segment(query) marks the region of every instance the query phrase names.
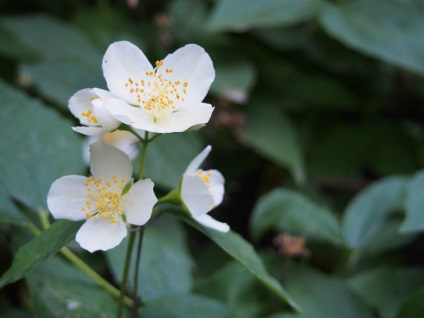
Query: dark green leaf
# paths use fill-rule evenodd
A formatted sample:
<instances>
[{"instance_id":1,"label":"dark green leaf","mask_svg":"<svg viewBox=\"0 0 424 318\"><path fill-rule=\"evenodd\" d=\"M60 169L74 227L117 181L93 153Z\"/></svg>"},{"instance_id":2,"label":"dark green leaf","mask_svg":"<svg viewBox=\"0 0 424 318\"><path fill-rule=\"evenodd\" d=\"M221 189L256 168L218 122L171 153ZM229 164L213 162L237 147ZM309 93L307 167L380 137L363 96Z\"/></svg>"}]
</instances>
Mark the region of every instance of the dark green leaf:
<instances>
[{"instance_id":1,"label":"dark green leaf","mask_svg":"<svg viewBox=\"0 0 424 318\"><path fill-rule=\"evenodd\" d=\"M71 123L63 118L40 102L23 94L0 80L0 125L4 131L0 140L0 152L2 156L0 164L0 173L2 177L0 184L0 188L3 193L7 193L18 200L35 209L45 206L47 193L54 180L66 174L75 174L82 171L85 167L82 160L82 144L76 133L71 130Z\"/></svg>"},{"instance_id":2,"label":"dark green leaf","mask_svg":"<svg viewBox=\"0 0 424 318\"><path fill-rule=\"evenodd\" d=\"M219 0L213 12L209 22L208 28L214 32L226 30L243 31L253 28L261 28L279 25L289 25L306 21L315 15L320 7L320 1L316 0L299 0L295 1L287 0L263 0L259 1L251 0Z\"/></svg>"},{"instance_id":3,"label":"dark green leaf","mask_svg":"<svg viewBox=\"0 0 424 318\"><path fill-rule=\"evenodd\" d=\"M101 66L101 55L87 38L74 27L61 21L55 17L44 14L33 14L24 16L12 17L5 17L0 20L0 26L4 27L10 34L29 50L44 59L57 60L71 60L83 62L88 66L93 63ZM64 78L68 74L62 74Z\"/></svg>"},{"instance_id":4,"label":"dark green leaf","mask_svg":"<svg viewBox=\"0 0 424 318\"><path fill-rule=\"evenodd\" d=\"M379 312L381 318L395 318L398 311L407 298L419 289L424 283L424 270L417 268L393 268L384 266L362 272L349 279L349 284L358 295L360 295L364 302L367 303Z\"/></svg>"},{"instance_id":5,"label":"dark green leaf","mask_svg":"<svg viewBox=\"0 0 424 318\"><path fill-rule=\"evenodd\" d=\"M257 240L269 230L286 231L295 234L305 235L314 238L324 240L336 245L342 245L340 233L340 226L338 221L331 212L310 201L305 197L291 190L280 189L276 189L259 199L253 211L250 226L252 236Z\"/></svg>"},{"instance_id":6,"label":"dark green leaf","mask_svg":"<svg viewBox=\"0 0 424 318\"><path fill-rule=\"evenodd\" d=\"M291 297L283 288L276 279L268 274L261 259L256 253L251 244L244 240L241 236L234 232L223 233L202 226L189 217L186 216L179 212L177 216L206 235L232 257L242 265L258 279L262 284L295 309L299 310L298 305L293 301Z\"/></svg>"},{"instance_id":7,"label":"dark green leaf","mask_svg":"<svg viewBox=\"0 0 424 318\"><path fill-rule=\"evenodd\" d=\"M297 183L301 183L305 181L305 174L302 154L296 131L289 119L276 108L273 105L261 104L257 100L250 108L246 115L247 119L247 123L243 132L246 142L261 154L278 164L288 168L292 174Z\"/></svg>"},{"instance_id":8,"label":"dark green leaf","mask_svg":"<svg viewBox=\"0 0 424 318\"><path fill-rule=\"evenodd\" d=\"M298 267L299 268L292 268L287 275L287 289L292 296L301 307L303 311L300 317L311 318L359 318L370 318L374 317L370 309L355 296L345 285L342 281L331 276L325 275L317 271L311 269Z\"/></svg>"},{"instance_id":9,"label":"dark green leaf","mask_svg":"<svg viewBox=\"0 0 424 318\"><path fill-rule=\"evenodd\" d=\"M248 99L249 93L255 79L255 70L252 64L245 60L239 58L232 60L226 57L225 62L221 62L214 60L216 74L216 78L211 87L211 93L217 94L218 96L237 103L243 103Z\"/></svg>"},{"instance_id":10,"label":"dark green leaf","mask_svg":"<svg viewBox=\"0 0 424 318\"><path fill-rule=\"evenodd\" d=\"M371 185L362 191L350 202L345 211L342 223L342 231L345 242L348 246L354 249L359 249L367 247L373 241L373 237L383 225L393 211L402 209L405 192L409 179L405 177L388 177L377 182Z\"/></svg>"},{"instance_id":11,"label":"dark green leaf","mask_svg":"<svg viewBox=\"0 0 424 318\"><path fill-rule=\"evenodd\" d=\"M141 263L139 271L139 289L141 297L144 301L149 301L169 294L184 293L189 292L191 288L191 279L192 261L188 249L184 231L180 223L176 220L167 216L162 216L159 220L146 230L143 240ZM124 263L127 247L127 240L115 248L107 252L109 263L113 270L117 281L121 279ZM131 268L130 277L133 277L135 262L136 247L134 247L132 258L133 262Z\"/></svg>"},{"instance_id":12,"label":"dark green leaf","mask_svg":"<svg viewBox=\"0 0 424 318\"><path fill-rule=\"evenodd\" d=\"M424 310L424 288L421 288L421 289L409 298L402 307L399 313L396 317L399 318L422 318L422 317Z\"/></svg>"},{"instance_id":13,"label":"dark green leaf","mask_svg":"<svg viewBox=\"0 0 424 318\"><path fill-rule=\"evenodd\" d=\"M424 184L424 172L420 172L415 174L407 188L407 192L405 205L406 211L406 218L404 222L401 227L401 232L406 233L415 232L424 230L424 198L423 194Z\"/></svg>"},{"instance_id":14,"label":"dark green leaf","mask_svg":"<svg viewBox=\"0 0 424 318\"><path fill-rule=\"evenodd\" d=\"M95 87L104 88L105 84L101 71L100 59L95 63L88 66L78 62L65 60L55 61L45 60L34 65L23 66L22 71L26 74L28 74L42 94L48 99L63 107L68 111L68 101L73 94L82 89Z\"/></svg>"},{"instance_id":15,"label":"dark green leaf","mask_svg":"<svg viewBox=\"0 0 424 318\"><path fill-rule=\"evenodd\" d=\"M402 3L392 0L381 1L377 0L362 0L358 1L345 1L338 4L326 4L322 10L321 23L328 33L345 44L370 55L418 73L424 74L424 66L422 62L424 55L424 44L422 40L424 23L422 16L424 11L410 1Z\"/></svg>"},{"instance_id":16,"label":"dark green leaf","mask_svg":"<svg viewBox=\"0 0 424 318\"><path fill-rule=\"evenodd\" d=\"M109 318L115 317L117 310L117 300L115 299L87 278L84 274L62 260L53 256L51 259L41 266L33 273L28 276L27 281L34 305L34 309L37 317L77 317L96 318L100 317Z\"/></svg>"},{"instance_id":17,"label":"dark green leaf","mask_svg":"<svg viewBox=\"0 0 424 318\"><path fill-rule=\"evenodd\" d=\"M230 262L209 276L201 279L196 285L196 291L208 297L217 299L228 305L231 310L232 317L249 318L254 318L259 316L260 312L268 307L270 298L266 289L262 286L260 286L258 281L244 268L239 264L234 262Z\"/></svg>"},{"instance_id":18,"label":"dark green leaf","mask_svg":"<svg viewBox=\"0 0 424 318\"><path fill-rule=\"evenodd\" d=\"M56 222L39 236L35 238L20 248L14 257L12 265L8 270L0 279L0 288L16 281L28 274L70 242L74 238L77 231L81 225L79 222L72 222L64 220Z\"/></svg>"},{"instance_id":19,"label":"dark green leaf","mask_svg":"<svg viewBox=\"0 0 424 318\"><path fill-rule=\"evenodd\" d=\"M142 314L142 318L188 318L186 317L195 318L230 318L229 312L225 305L217 301L200 296L187 294L181 294L164 297L162 297L147 303L145 307L143 307Z\"/></svg>"},{"instance_id":20,"label":"dark green leaf","mask_svg":"<svg viewBox=\"0 0 424 318\"><path fill-rule=\"evenodd\" d=\"M146 175L154 180L156 184L169 189L176 188L181 177L191 160L203 149L198 134L191 132L185 132L187 133L171 134L166 134L159 137L149 145L145 169Z\"/></svg>"}]
</instances>

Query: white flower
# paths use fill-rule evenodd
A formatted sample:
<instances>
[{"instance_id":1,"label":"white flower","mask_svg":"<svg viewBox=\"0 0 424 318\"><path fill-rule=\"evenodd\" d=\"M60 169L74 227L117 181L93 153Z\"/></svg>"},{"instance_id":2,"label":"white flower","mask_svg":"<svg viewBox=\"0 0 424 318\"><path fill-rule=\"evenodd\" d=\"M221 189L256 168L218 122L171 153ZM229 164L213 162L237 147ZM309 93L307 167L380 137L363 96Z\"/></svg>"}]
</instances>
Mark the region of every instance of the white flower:
<instances>
[{"instance_id":1,"label":"white flower","mask_svg":"<svg viewBox=\"0 0 424 318\"><path fill-rule=\"evenodd\" d=\"M110 113L104 106L104 98L111 98L114 96L107 91L99 89L82 89L74 94L70 99L68 103L68 106L72 114L79 119L80 123L85 126L73 127L74 130L85 135L89 135L90 136L103 134L111 131L117 128L121 123L113 116ZM103 96L101 97L97 94L99 93Z\"/></svg>"},{"instance_id":2,"label":"white flower","mask_svg":"<svg viewBox=\"0 0 424 318\"><path fill-rule=\"evenodd\" d=\"M88 164L90 159L90 145L100 140L119 149L125 153L131 160L135 159L138 153L138 145L139 139L132 133L128 131L119 130L115 130L115 131L107 133L101 135L89 136L86 139L83 144L83 157L84 161ZM140 136L144 136L144 132L139 132L138 130Z\"/></svg>"},{"instance_id":3,"label":"white flower","mask_svg":"<svg viewBox=\"0 0 424 318\"><path fill-rule=\"evenodd\" d=\"M221 232L228 232L230 228L226 223L218 222L210 216L207 213L222 202L224 194L224 184L225 180L220 172L216 170L200 170L199 167L211 151L211 146L207 146L201 153L194 158L187 168L183 175L181 187L181 199L193 218L199 223L205 226Z\"/></svg>"},{"instance_id":4,"label":"white flower","mask_svg":"<svg viewBox=\"0 0 424 318\"><path fill-rule=\"evenodd\" d=\"M107 100L107 106L110 111L118 120L135 128L158 133L182 132L193 126L207 123L211 116L213 108L210 104L202 103L215 76L213 65L209 55L199 45L189 44L168 55L164 60L157 61L154 69L141 50L129 42L123 41L111 44L107 50L103 59L103 71L109 90L116 98Z\"/></svg>"},{"instance_id":5,"label":"white flower","mask_svg":"<svg viewBox=\"0 0 424 318\"><path fill-rule=\"evenodd\" d=\"M151 216L153 207L158 200L153 191L153 182L147 179L136 182L127 190L132 181L132 168L130 160L123 152L114 147L100 141L91 145L91 157L90 168L92 176L88 178L74 175L61 177L53 183L48 194L47 201L48 207L55 219L66 219L77 221L87 219L76 235L76 241L85 249L91 252L98 250L108 250L118 245L127 235L127 229L126 222L136 225L144 225Z\"/></svg>"}]
</instances>

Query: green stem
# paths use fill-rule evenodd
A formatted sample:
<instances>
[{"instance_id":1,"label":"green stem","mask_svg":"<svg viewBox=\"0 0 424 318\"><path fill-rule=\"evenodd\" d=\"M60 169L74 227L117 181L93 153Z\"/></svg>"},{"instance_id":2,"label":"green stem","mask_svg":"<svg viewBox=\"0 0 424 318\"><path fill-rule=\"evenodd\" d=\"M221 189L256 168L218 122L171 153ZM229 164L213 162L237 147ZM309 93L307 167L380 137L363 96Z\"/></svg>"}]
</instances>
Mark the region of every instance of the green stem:
<instances>
[{"instance_id":1,"label":"green stem","mask_svg":"<svg viewBox=\"0 0 424 318\"><path fill-rule=\"evenodd\" d=\"M117 318L121 318L122 316L123 304L129 272L133 247L135 238L136 232L130 232L129 237L128 245L127 247L126 256L121 284L120 299L119 298L118 311ZM138 180L141 180L143 176L147 150L147 147L150 141L148 138L148 134L147 130L145 133L144 140L142 144L140 164L139 176ZM137 309L137 301L134 302L134 311L138 310ZM138 252L138 254L141 250L141 246ZM137 268L134 270L137 272ZM136 287L137 282L135 282ZM139 258L139 255L136 256ZM137 295L134 296L137 297Z\"/></svg>"},{"instance_id":2,"label":"green stem","mask_svg":"<svg viewBox=\"0 0 424 318\"><path fill-rule=\"evenodd\" d=\"M139 237L137 249L137 254L135 267L134 278L134 295L133 314L133 318L137 318L137 314L138 308L142 305L141 300L139 300L137 296L138 292L138 282L140 263L141 255L142 245L144 234L144 228L142 228L139 232Z\"/></svg>"},{"instance_id":3,"label":"green stem","mask_svg":"<svg viewBox=\"0 0 424 318\"><path fill-rule=\"evenodd\" d=\"M145 160L146 160L147 148L150 141L148 138L148 133L146 130L145 134L144 141L142 145L141 156L140 164L139 175L138 180L141 180L143 176L144 172Z\"/></svg>"},{"instance_id":4,"label":"green stem","mask_svg":"<svg viewBox=\"0 0 424 318\"><path fill-rule=\"evenodd\" d=\"M71 262L79 269L110 294L118 299L120 296L120 291L114 286L107 281L71 251L68 248L64 247L59 252L64 256ZM130 307L133 305L133 301L128 296L124 295L123 302L125 305Z\"/></svg>"},{"instance_id":5,"label":"green stem","mask_svg":"<svg viewBox=\"0 0 424 318\"><path fill-rule=\"evenodd\" d=\"M117 317L120 318L122 317L123 304L125 296L126 289L129 270L134 242L136 232L131 232L129 236L129 238L126 255L124 267L123 275L121 283L120 297L119 300Z\"/></svg>"},{"instance_id":6,"label":"green stem","mask_svg":"<svg viewBox=\"0 0 424 318\"><path fill-rule=\"evenodd\" d=\"M97 273L88 265L84 262L70 250L66 247L63 247L60 251L60 253L90 278L100 286L107 292L118 299L120 296L120 291ZM40 220L43 230L47 230L50 226L49 217L47 211L43 210L38 211ZM41 235L42 232L36 227L32 224L30 224L29 228L34 235L37 236ZM129 297L125 295L123 302L126 305L130 307L133 305L133 301Z\"/></svg>"}]
</instances>

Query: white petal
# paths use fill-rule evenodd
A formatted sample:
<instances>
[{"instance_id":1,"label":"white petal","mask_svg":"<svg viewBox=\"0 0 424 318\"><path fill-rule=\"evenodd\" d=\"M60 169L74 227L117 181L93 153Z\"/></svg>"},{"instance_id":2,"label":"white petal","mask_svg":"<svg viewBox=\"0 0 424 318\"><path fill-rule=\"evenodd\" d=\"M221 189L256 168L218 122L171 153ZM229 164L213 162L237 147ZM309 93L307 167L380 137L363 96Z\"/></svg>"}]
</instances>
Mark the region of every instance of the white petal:
<instances>
[{"instance_id":1,"label":"white petal","mask_svg":"<svg viewBox=\"0 0 424 318\"><path fill-rule=\"evenodd\" d=\"M211 228L217 231L227 233L230 229L230 227L225 223L217 221L207 214L197 216L193 216L193 220L194 219L199 223L209 228Z\"/></svg>"},{"instance_id":2,"label":"white petal","mask_svg":"<svg viewBox=\"0 0 424 318\"><path fill-rule=\"evenodd\" d=\"M204 182L198 176L194 176L185 174L184 173L181 188L181 198L184 203L190 212L192 216L197 216L209 212L213 207L214 201L212 196L209 192L208 188Z\"/></svg>"},{"instance_id":3,"label":"white petal","mask_svg":"<svg viewBox=\"0 0 424 318\"><path fill-rule=\"evenodd\" d=\"M189 44L168 55L164 60L164 65L158 69L158 74L162 74L168 79L174 81L188 82L187 91L187 95L184 96L185 101L189 104L197 104L202 102L208 91L211 84L215 77L215 72L212 61L209 56L202 47L194 44ZM171 69L174 71L170 74L166 73L166 69Z\"/></svg>"},{"instance_id":4,"label":"white petal","mask_svg":"<svg viewBox=\"0 0 424 318\"><path fill-rule=\"evenodd\" d=\"M131 162L126 154L120 150L112 146L107 144L102 141L98 141L90 145L90 169L92 174L95 179L102 178L106 181L112 181L112 176L116 175L119 179L124 178L129 181L132 176L132 166Z\"/></svg>"},{"instance_id":5,"label":"white petal","mask_svg":"<svg viewBox=\"0 0 424 318\"><path fill-rule=\"evenodd\" d=\"M190 163L185 171L185 174L190 174L194 175L199 168L200 166L209 154L213 148L209 145L196 156Z\"/></svg>"},{"instance_id":6,"label":"white petal","mask_svg":"<svg viewBox=\"0 0 424 318\"><path fill-rule=\"evenodd\" d=\"M120 124L120 123L106 108L104 104L104 100L99 98L92 101L93 108L93 115L97 118L98 122L98 124L108 130L106 131L111 131L117 128Z\"/></svg>"},{"instance_id":7,"label":"white petal","mask_svg":"<svg viewBox=\"0 0 424 318\"><path fill-rule=\"evenodd\" d=\"M157 200L153 190L154 183L149 179L137 181L130 189L130 194L126 196L127 200L125 204L125 209L124 211L128 222L135 225L142 225L146 223L150 218L152 213L153 207L156 204Z\"/></svg>"},{"instance_id":8,"label":"white petal","mask_svg":"<svg viewBox=\"0 0 424 318\"><path fill-rule=\"evenodd\" d=\"M130 77L135 82L139 82L143 77L144 79L146 71L153 71L153 67L139 48L127 41L114 42L109 46L104 56L102 66L107 85L112 94L132 104L137 104L137 98L135 94L131 94L128 87L125 87L125 83L127 83Z\"/></svg>"},{"instance_id":9,"label":"white petal","mask_svg":"<svg viewBox=\"0 0 424 318\"><path fill-rule=\"evenodd\" d=\"M91 136L97 136L106 133L110 131L108 128L102 127L91 127L79 126L77 127L72 127L73 130L84 135Z\"/></svg>"},{"instance_id":10,"label":"white petal","mask_svg":"<svg viewBox=\"0 0 424 318\"><path fill-rule=\"evenodd\" d=\"M107 90L102 89L98 88L93 88L91 91L96 94L99 98L104 100L106 99L115 98L115 97L112 93Z\"/></svg>"},{"instance_id":11,"label":"white petal","mask_svg":"<svg viewBox=\"0 0 424 318\"><path fill-rule=\"evenodd\" d=\"M82 89L77 92L69 99L68 106L71 112L75 117L79 119L80 123L88 126L93 124L87 122L87 116L82 116L81 112L85 112L88 110L92 110L92 105L91 103L92 99L98 97L91 89L87 88L88 89Z\"/></svg>"},{"instance_id":12,"label":"white petal","mask_svg":"<svg viewBox=\"0 0 424 318\"><path fill-rule=\"evenodd\" d=\"M206 173L210 172L211 176L209 177L210 183L210 185L209 190L213 197L214 201L214 205L215 207L222 203L224 195L225 190L224 186L225 180L221 173L219 171L215 170L208 170L204 172Z\"/></svg>"},{"instance_id":13,"label":"white petal","mask_svg":"<svg viewBox=\"0 0 424 318\"><path fill-rule=\"evenodd\" d=\"M148 121L152 121L152 117L146 112L141 109L142 108L131 106L126 102L120 99L115 98L113 99L109 99L105 100L105 105L108 110L116 119L125 124L130 125L134 127L140 129L144 129L137 126L140 126L139 122L143 122L144 118L148 118Z\"/></svg>"},{"instance_id":14,"label":"white petal","mask_svg":"<svg viewBox=\"0 0 424 318\"><path fill-rule=\"evenodd\" d=\"M47 204L50 211L55 219L66 219L76 221L86 219L86 213L91 211L83 211L82 208L86 206L87 199L91 201L87 196L87 190L85 186L87 179L86 177L73 175L69 176L65 176L58 179L52 184L47 197Z\"/></svg>"},{"instance_id":15,"label":"white petal","mask_svg":"<svg viewBox=\"0 0 424 318\"><path fill-rule=\"evenodd\" d=\"M104 219L98 218L95 219L91 218L85 222L77 233L76 237L76 241L80 244L81 247L91 252L99 250L103 250L104 251L112 248L116 246L126 237L127 233L127 229L125 224L120 217L116 223L111 223L109 218Z\"/></svg>"},{"instance_id":16,"label":"white petal","mask_svg":"<svg viewBox=\"0 0 424 318\"><path fill-rule=\"evenodd\" d=\"M138 149L137 144L139 143L139 139L132 133L128 131L116 130L117 131L110 132L102 135L101 137L103 141L119 149L128 155L130 159L135 159L136 155L137 157Z\"/></svg>"},{"instance_id":17,"label":"white petal","mask_svg":"<svg viewBox=\"0 0 424 318\"><path fill-rule=\"evenodd\" d=\"M212 114L214 108L209 104L202 103L191 107L180 109L166 116L157 118L156 121L156 127L154 131L159 133L163 133L182 132L200 124L204 124L208 122Z\"/></svg>"}]
</instances>

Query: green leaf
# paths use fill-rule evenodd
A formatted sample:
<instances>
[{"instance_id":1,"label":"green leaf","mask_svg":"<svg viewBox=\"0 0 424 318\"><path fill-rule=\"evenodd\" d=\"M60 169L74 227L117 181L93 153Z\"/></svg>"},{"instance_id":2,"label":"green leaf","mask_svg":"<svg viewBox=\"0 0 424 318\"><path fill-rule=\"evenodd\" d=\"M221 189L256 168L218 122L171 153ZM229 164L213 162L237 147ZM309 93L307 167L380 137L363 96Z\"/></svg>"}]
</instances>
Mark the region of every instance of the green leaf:
<instances>
[{"instance_id":1,"label":"green leaf","mask_svg":"<svg viewBox=\"0 0 424 318\"><path fill-rule=\"evenodd\" d=\"M388 0L384 1L374 0L362 0L358 1L344 1L339 4L326 4L323 8L320 20L323 27L329 34L347 45L364 53L378 58L382 60L424 75L424 66L423 62L424 52L424 45L422 41L424 22L422 18L423 10L417 5L410 1L401 3L400 1Z\"/></svg>"},{"instance_id":2,"label":"green leaf","mask_svg":"<svg viewBox=\"0 0 424 318\"><path fill-rule=\"evenodd\" d=\"M370 170L379 175L402 174L408 174L414 172L417 168L418 164L415 158L414 145L411 139L405 132L400 122L392 122L380 119L374 119L371 121L364 121L347 125L343 123L335 125L333 123L328 127L321 129L322 124L319 120L320 137L314 139L312 146L310 158L312 159L309 165L311 171L311 175L326 178L333 176L339 179L341 175L357 177L365 169ZM335 122L335 119L326 119L330 122Z\"/></svg>"},{"instance_id":3,"label":"green leaf","mask_svg":"<svg viewBox=\"0 0 424 318\"><path fill-rule=\"evenodd\" d=\"M255 67L248 61L239 57L231 61L227 55L224 61L214 59L214 64L216 73L216 77L211 87L211 93L215 94L230 101L238 103L244 103L248 98L249 93L255 79Z\"/></svg>"},{"instance_id":4,"label":"green leaf","mask_svg":"<svg viewBox=\"0 0 424 318\"><path fill-rule=\"evenodd\" d=\"M349 285L363 300L366 303L373 307L378 312L380 317L385 318L395 318L397 313L408 297L417 291L424 283L424 270L417 268L398 268L384 266L362 272L349 279Z\"/></svg>"},{"instance_id":5,"label":"green leaf","mask_svg":"<svg viewBox=\"0 0 424 318\"><path fill-rule=\"evenodd\" d=\"M246 114L247 120L246 126L243 132L246 143L255 149L259 153L270 159L275 163L289 169L293 176L296 182L301 183L305 182L305 175L303 158L296 130L286 116L279 111L274 105L260 104L258 100L250 105L250 108Z\"/></svg>"},{"instance_id":6,"label":"green leaf","mask_svg":"<svg viewBox=\"0 0 424 318\"><path fill-rule=\"evenodd\" d=\"M255 251L251 244L246 241L238 234L232 231L225 233L220 232L204 227L196 222L191 218L178 212L177 216L207 236L251 273L266 287L281 299L286 302L296 310L300 310L298 305L293 300L290 295L286 292L276 279L268 274L262 261Z\"/></svg>"},{"instance_id":7,"label":"green leaf","mask_svg":"<svg viewBox=\"0 0 424 318\"><path fill-rule=\"evenodd\" d=\"M144 301L149 301L166 295L189 292L192 284L191 279L192 261L188 249L184 230L179 222L173 218L164 215L155 223L146 230L143 240L142 253L138 284L141 297ZM127 239L119 245L106 253L111 267L115 275L116 280L120 281L123 270L124 263L127 247ZM132 264L129 277L133 277L135 265L136 247L134 247L132 258Z\"/></svg>"},{"instance_id":8,"label":"green leaf","mask_svg":"<svg viewBox=\"0 0 424 318\"><path fill-rule=\"evenodd\" d=\"M34 14L14 17L3 17L0 21L0 26L7 30L18 41L30 51L38 55L40 58L52 60L71 60L83 62L88 66L93 63L95 63L101 66L101 55L87 38L74 27L52 16L44 14ZM63 74L64 79L68 74Z\"/></svg>"},{"instance_id":9,"label":"green leaf","mask_svg":"<svg viewBox=\"0 0 424 318\"><path fill-rule=\"evenodd\" d=\"M28 274L70 242L74 238L77 231L81 225L79 222L74 222L63 220L62 220L56 222L40 235L29 242L20 248L14 257L11 267L3 275L0 279L0 288L16 281Z\"/></svg>"},{"instance_id":10,"label":"green leaf","mask_svg":"<svg viewBox=\"0 0 424 318\"><path fill-rule=\"evenodd\" d=\"M228 305L231 311L233 317L254 318L259 316L261 311L267 309L273 299L269 297L268 291L244 268L235 262L230 262L212 274L200 279L196 286L196 292L211 298L217 299Z\"/></svg>"},{"instance_id":11,"label":"green leaf","mask_svg":"<svg viewBox=\"0 0 424 318\"><path fill-rule=\"evenodd\" d=\"M409 298L402 307L399 313L396 317L399 318L422 318L422 317L424 310L424 288L421 288L421 289Z\"/></svg>"},{"instance_id":12,"label":"green leaf","mask_svg":"<svg viewBox=\"0 0 424 318\"><path fill-rule=\"evenodd\" d=\"M342 222L342 232L345 244L354 249L361 249L372 243L374 237L385 223L391 213L396 210L401 210L403 207L403 202L407 185L410 179L406 177L388 177L377 182L369 186L356 195L346 208Z\"/></svg>"},{"instance_id":13,"label":"green leaf","mask_svg":"<svg viewBox=\"0 0 424 318\"><path fill-rule=\"evenodd\" d=\"M72 25L45 14L35 14L18 17L8 17L0 20L0 27L4 27L8 31L29 51L37 54L40 59L39 63L26 65L22 68L22 72L28 75L41 94L57 104L67 109L67 103L70 97L78 90L93 87L104 87L105 83L101 71L102 54L85 35Z\"/></svg>"},{"instance_id":14,"label":"green leaf","mask_svg":"<svg viewBox=\"0 0 424 318\"><path fill-rule=\"evenodd\" d=\"M416 174L415 174L407 188L407 192L405 204L406 212L406 217L401 227L401 231L404 233L408 233L422 231L424 230L424 197L422 193L424 186L424 172L422 171Z\"/></svg>"},{"instance_id":15,"label":"green leaf","mask_svg":"<svg viewBox=\"0 0 424 318\"><path fill-rule=\"evenodd\" d=\"M82 89L96 87L101 88L105 86L105 82L102 75L100 62L100 58L96 63L88 66L83 63L79 62L64 60L57 61L45 60L39 63L32 65L23 66L22 71L26 74L28 74L42 94L48 99L61 106L68 111L68 101L73 94Z\"/></svg>"},{"instance_id":16,"label":"green leaf","mask_svg":"<svg viewBox=\"0 0 424 318\"><path fill-rule=\"evenodd\" d=\"M117 311L117 300L92 282L81 272L58 257L53 257L31 274L27 276L27 280L36 315L38 317L85 317L90 318L107 317L114 318Z\"/></svg>"},{"instance_id":17,"label":"green leaf","mask_svg":"<svg viewBox=\"0 0 424 318\"><path fill-rule=\"evenodd\" d=\"M150 144L149 145L145 166L146 176L153 179L157 185L169 189L178 187L179 180L190 162L202 149L201 141L197 133L190 132L184 132L186 133L172 134L165 134L159 137Z\"/></svg>"},{"instance_id":18,"label":"green leaf","mask_svg":"<svg viewBox=\"0 0 424 318\"><path fill-rule=\"evenodd\" d=\"M81 156L82 146L81 140L77 134L71 130L71 123L63 118L40 102L23 94L0 80L0 125L3 131L0 141L0 152L2 156L0 164L0 173L2 177L0 181L0 191L6 193L34 209L45 206L46 198L49 188L54 180L66 174L75 174L86 169Z\"/></svg>"},{"instance_id":19,"label":"green leaf","mask_svg":"<svg viewBox=\"0 0 424 318\"><path fill-rule=\"evenodd\" d=\"M290 269L287 275L287 289L294 299L301 307L303 312L299 317L318 318L359 318L370 318L374 317L370 309L355 296L346 286L344 282L334 277L323 274L315 270L308 268L297 267Z\"/></svg>"},{"instance_id":20,"label":"green leaf","mask_svg":"<svg viewBox=\"0 0 424 318\"><path fill-rule=\"evenodd\" d=\"M159 298L153 301L148 302L143 308L142 313L142 318L188 318L186 317L195 318L230 318L228 310L224 304L217 301L200 296L187 294L178 294L180 295L175 295Z\"/></svg>"},{"instance_id":21,"label":"green leaf","mask_svg":"<svg viewBox=\"0 0 424 318\"><path fill-rule=\"evenodd\" d=\"M342 240L340 234L340 226L338 221L331 212L311 201L302 195L290 190L280 189L275 189L258 200L252 214L250 226L251 233L256 241L269 230L287 231L293 234L297 234L309 236L316 239L324 240L336 245L342 245Z\"/></svg>"},{"instance_id":22,"label":"green leaf","mask_svg":"<svg viewBox=\"0 0 424 318\"><path fill-rule=\"evenodd\" d=\"M275 26L285 26L306 21L315 15L320 7L320 1L316 0L263 0L259 1L253 0L219 0L212 13L208 25L208 29L215 32L224 30L243 31L253 28L261 28Z\"/></svg>"}]
</instances>

